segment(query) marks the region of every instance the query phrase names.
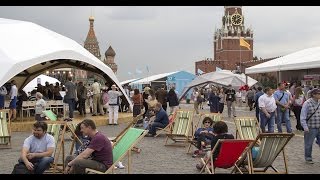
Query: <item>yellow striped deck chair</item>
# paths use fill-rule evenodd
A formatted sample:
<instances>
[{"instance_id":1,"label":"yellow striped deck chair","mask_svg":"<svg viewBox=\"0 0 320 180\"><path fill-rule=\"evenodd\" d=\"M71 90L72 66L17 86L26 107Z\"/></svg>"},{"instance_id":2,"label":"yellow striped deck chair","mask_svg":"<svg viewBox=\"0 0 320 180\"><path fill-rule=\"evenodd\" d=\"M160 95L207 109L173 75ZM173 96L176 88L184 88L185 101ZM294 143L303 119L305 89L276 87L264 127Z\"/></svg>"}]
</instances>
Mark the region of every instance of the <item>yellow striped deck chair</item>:
<instances>
[{"instance_id":1,"label":"yellow striped deck chair","mask_svg":"<svg viewBox=\"0 0 320 180\"><path fill-rule=\"evenodd\" d=\"M252 143L251 147L249 152L251 152L251 150L258 141L260 141L260 145L258 149L258 152L255 159L253 161L251 153L248 154L250 154L249 160L251 160L251 163L245 163L245 159L248 157L242 157L242 158L238 163L239 166L241 166L248 171L252 173L263 172L261 173L266 173L266 171L270 168L272 169L274 173L283 173L288 174L288 170L287 159L284 148L294 135L293 133L262 133L258 135L259 136L255 139L255 143ZM285 171L281 172L273 166L273 162L278 156L282 151L283 160L284 164L284 170ZM279 165L278 162L277 165Z\"/></svg>"},{"instance_id":2,"label":"yellow striped deck chair","mask_svg":"<svg viewBox=\"0 0 320 180\"><path fill-rule=\"evenodd\" d=\"M184 146L189 142L192 137L193 127L192 128L194 112L193 110L178 110L177 112L176 110L176 115L174 120L172 124L170 126L170 131L166 133L167 139L166 137L165 144L166 145L168 145L168 141L169 137L173 142L174 140L174 144L169 144L172 145L177 145L176 142L182 142Z\"/></svg>"},{"instance_id":3,"label":"yellow striped deck chair","mask_svg":"<svg viewBox=\"0 0 320 180\"><path fill-rule=\"evenodd\" d=\"M88 168L86 168L86 173L91 173L104 174L113 173L116 164L120 161L126 156L128 156L128 160L127 169L128 173L131 173L131 149L146 135L148 131L146 130L134 128L129 128L125 133L117 142L113 144L113 152L112 150L113 156L113 163L111 167L106 171L102 172Z\"/></svg>"},{"instance_id":4,"label":"yellow striped deck chair","mask_svg":"<svg viewBox=\"0 0 320 180\"><path fill-rule=\"evenodd\" d=\"M190 153L191 147L192 145L196 146L197 141L195 139L194 135L197 130L201 125L202 127L202 122L205 117L210 117L213 121L214 122L212 125L213 127L214 123L218 122L218 121L222 121L222 115L219 113L204 113L202 114L201 114L194 128L194 129L191 140L189 141L189 145L187 149L187 154Z\"/></svg>"},{"instance_id":5,"label":"yellow striped deck chair","mask_svg":"<svg viewBox=\"0 0 320 180\"><path fill-rule=\"evenodd\" d=\"M51 166L50 170L54 173L55 173L57 169L58 171L63 172L64 170L64 161L65 157L64 152L64 136L66 128L66 124L65 122L61 122L61 123L48 124L48 126L47 133L51 134L54 138L55 142L55 147L56 145L54 152L54 161L52 165ZM59 161L59 157L62 150L62 157L60 163Z\"/></svg>"},{"instance_id":6,"label":"yellow striped deck chair","mask_svg":"<svg viewBox=\"0 0 320 180\"><path fill-rule=\"evenodd\" d=\"M257 120L256 117L237 117L233 119L236 127L236 139L249 140L255 140L257 136L261 133L261 130Z\"/></svg>"},{"instance_id":7,"label":"yellow striped deck chair","mask_svg":"<svg viewBox=\"0 0 320 180\"><path fill-rule=\"evenodd\" d=\"M0 110L0 148L11 148L11 134L10 123L10 119L7 123L7 119L8 111L10 110L8 110L2 109L4 110Z\"/></svg>"}]
</instances>

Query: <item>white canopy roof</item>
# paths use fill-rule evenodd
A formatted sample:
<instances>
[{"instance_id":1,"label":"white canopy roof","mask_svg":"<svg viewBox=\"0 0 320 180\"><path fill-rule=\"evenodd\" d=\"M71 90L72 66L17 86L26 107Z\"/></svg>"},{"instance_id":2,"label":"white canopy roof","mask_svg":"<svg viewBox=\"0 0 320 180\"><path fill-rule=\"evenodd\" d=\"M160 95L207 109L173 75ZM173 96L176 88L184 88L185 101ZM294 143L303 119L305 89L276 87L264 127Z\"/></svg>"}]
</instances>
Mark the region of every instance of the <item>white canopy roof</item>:
<instances>
[{"instance_id":1,"label":"white canopy roof","mask_svg":"<svg viewBox=\"0 0 320 180\"><path fill-rule=\"evenodd\" d=\"M306 49L293 53L289 54L285 56L268 61L245 69L245 73L248 74L260 73L273 72L282 71L295 70L306 69L319 68L320 66L320 47L315 47Z\"/></svg>"},{"instance_id":2,"label":"white canopy roof","mask_svg":"<svg viewBox=\"0 0 320 180\"><path fill-rule=\"evenodd\" d=\"M38 78L40 81L41 85L45 86L45 82L49 82L49 84L51 84L55 85L56 82L59 82L60 85L60 81L58 79L45 75L42 74L38 76L28 83L23 89L26 93L29 92L30 92L34 89L36 89L38 82Z\"/></svg>"},{"instance_id":3,"label":"white canopy roof","mask_svg":"<svg viewBox=\"0 0 320 180\"><path fill-rule=\"evenodd\" d=\"M113 82L119 86L121 91L124 92L118 80L112 70L106 65L85 49L79 44L73 40L59 34L36 24L29 22L7 19L0 18L0 65L1 69L0 74L0 86L4 84L12 79L16 80L18 89L22 88L30 81L46 70L50 70L60 68L76 67L79 69L90 71L112 83ZM125 93L123 93L131 105L131 102Z\"/></svg>"},{"instance_id":4,"label":"white canopy roof","mask_svg":"<svg viewBox=\"0 0 320 180\"><path fill-rule=\"evenodd\" d=\"M131 79L120 82L121 85L124 85L132 82L138 80L142 78L133 78L135 79Z\"/></svg>"},{"instance_id":5,"label":"white canopy roof","mask_svg":"<svg viewBox=\"0 0 320 180\"><path fill-rule=\"evenodd\" d=\"M153 81L169 76L178 72L179 71L175 71L175 72L166 73L154 75L141 79L137 81L135 81L131 83L130 82L130 86L132 84L148 84Z\"/></svg>"},{"instance_id":6,"label":"white canopy roof","mask_svg":"<svg viewBox=\"0 0 320 180\"><path fill-rule=\"evenodd\" d=\"M237 88L246 84L246 78L245 74L235 74L228 70L220 70L222 71L218 71L207 73L197 77L186 86L182 92L180 98L179 96L179 100L192 88L196 86L204 85L210 83L216 84L222 86L228 86L230 83L233 87L237 87ZM252 86L258 82L252 78L248 76L248 87Z\"/></svg>"}]
</instances>

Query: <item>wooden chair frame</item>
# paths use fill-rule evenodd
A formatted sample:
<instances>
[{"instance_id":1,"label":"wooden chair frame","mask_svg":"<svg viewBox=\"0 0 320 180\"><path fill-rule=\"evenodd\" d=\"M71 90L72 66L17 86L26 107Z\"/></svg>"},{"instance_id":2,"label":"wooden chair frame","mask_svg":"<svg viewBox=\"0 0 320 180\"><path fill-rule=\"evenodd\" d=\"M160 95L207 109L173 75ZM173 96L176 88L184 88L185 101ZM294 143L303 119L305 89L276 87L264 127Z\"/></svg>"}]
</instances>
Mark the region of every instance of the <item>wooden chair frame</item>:
<instances>
[{"instance_id":1,"label":"wooden chair frame","mask_svg":"<svg viewBox=\"0 0 320 180\"><path fill-rule=\"evenodd\" d=\"M0 149L11 148L12 148L11 145L11 121L9 115L9 109L1 109L0 112ZM7 115L8 117L8 122L7 119Z\"/></svg>"}]
</instances>

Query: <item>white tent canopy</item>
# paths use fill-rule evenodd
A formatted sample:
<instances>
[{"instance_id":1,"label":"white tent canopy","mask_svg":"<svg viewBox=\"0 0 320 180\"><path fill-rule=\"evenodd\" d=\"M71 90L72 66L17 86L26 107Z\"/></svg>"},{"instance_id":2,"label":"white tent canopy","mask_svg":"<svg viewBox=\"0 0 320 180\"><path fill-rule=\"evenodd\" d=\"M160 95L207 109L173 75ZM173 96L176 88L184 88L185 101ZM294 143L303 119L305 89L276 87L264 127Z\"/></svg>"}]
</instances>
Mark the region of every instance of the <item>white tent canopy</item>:
<instances>
[{"instance_id":1,"label":"white tent canopy","mask_svg":"<svg viewBox=\"0 0 320 180\"><path fill-rule=\"evenodd\" d=\"M73 40L59 34L36 24L29 22L14 20L0 18L0 67L2 67L0 73L0 86L13 79L15 80L19 89L23 88L27 83L45 71L61 68L67 68L76 67L80 69L92 72L99 76L104 78L108 82L117 84L122 92L124 91L112 70L106 65L85 49L78 43ZM132 104L127 95L123 93L131 106Z\"/></svg>"},{"instance_id":2,"label":"white tent canopy","mask_svg":"<svg viewBox=\"0 0 320 180\"><path fill-rule=\"evenodd\" d=\"M262 73L273 72L281 71L296 70L305 69L320 68L320 47L313 47L289 54L285 56L268 61L245 69L245 73L248 74Z\"/></svg>"},{"instance_id":3,"label":"white tent canopy","mask_svg":"<svg viewBox=\"0 0 320 180\"><path fill-rule=\"evenodd\" d=\"M218 71L207 73L203 75L197 77L185 87L181 94L179 98L180 101L188 91L192 88L197 86L204 85L211 83L221 86L228 86L230 83L233 87L237 87L237 88L246 84L246 76L243 74L235 74L228 70L220 70L222 71ZM252 78L248 76L248 86L250 87L257 83L257 81Z\"/></svg>"},{"instance_id":4,"label":"white tent canopy","mask_svg":"<svg viewBox=\"0 0 320 180\"><path fill-rule=\"evenodd\" d=\"M29 92L30 92L34 89L36 89L38 83L38 79L41 84L41 85L45 86L45 82L49 82L49 84L54 84L54 86L57 81L60 85L60 81L58 79L45 75L42 74L38 76L28 83L23 89L26 93Z\"/></svg>"},{"instance_id":5,"label":"white tent canopy","mask_svg":"<svg viewBox=\"0 0 320 180\"><path fill-rule=\"evenodd\" d=\"M164 73L155 75L149 76L145 78L141 79L140 80L129 83L130 85L135 84L150 84L150 82L160 79L164 78L165 77L169 76L178 72L179 71L174 71L176 72Z\"/></svg>"},{"instance_id":6,"label":"white tent canopy","mask_svg":"<svg viewBox=\"0 0 320 180\"><path fill-rule=\"evenodd\" d=\"M120 82L120 83L122 86L130 83L138 80L142 78L133 78L135 79L131 79Z\"/></svg>"}]
</instances>

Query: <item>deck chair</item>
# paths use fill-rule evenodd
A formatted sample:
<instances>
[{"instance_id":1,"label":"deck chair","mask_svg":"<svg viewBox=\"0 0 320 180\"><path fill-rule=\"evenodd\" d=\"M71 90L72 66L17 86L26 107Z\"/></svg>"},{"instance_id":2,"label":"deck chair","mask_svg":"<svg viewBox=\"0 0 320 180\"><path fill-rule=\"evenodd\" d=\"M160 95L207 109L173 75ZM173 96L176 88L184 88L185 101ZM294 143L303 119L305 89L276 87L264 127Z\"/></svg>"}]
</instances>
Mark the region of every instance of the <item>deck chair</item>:
<instances>
[{"instance_id":1,"label":"deck chair","mask_svg":"<svg viewBox=\"0 0 320 180\"><path fill-rule=\"evenodd\" d=\"M47 133L51 134L54 138L56 147L55 146L54 155L54 161L52 165L51 163L50 169L46 172L51 172L56 173L57 169L59 172L63 172L64 170L64 161L65 157L64 146L64 136L66 129L66 123L64 122L60 122L62 123L56 123L48 124L48 126ZM62 162L59 163L59 157L62 150Z\"/></svg>"},{"instance_id":2,"label":"deck chair","mask_svg":"<svg viewBox=\"0 0 320 180\"><path fill-rule=\"evenodd\" d=\"M220 139L216 144L212 150L210 151L209 156L211 158L207 158L207 160L204 160L204 158L201 158L201 163L204 165L200 172L206 171L211 174L214 174L216 168L221 168L226 169L234 167L231 173L235 172L234 168L235 169L242 174L242 172L237 163L241 156L244 156L247 152L251 143L254 141L250 140L227 139ZM213 159L212 155L214 151L219 148L219 144L221 145L220 147L220 151L217 157L213 163Z\"/></svg>"},{"instance_id":3,"label":"deck chair","mask_svg":"<svg viewBox=\"0 0 320 180\"><path fill-rule=\"evenodd\" d=\"M194 135L197 129L201 126L202 120L206 117L210 117L213 121L212 127L214 124L214 123L222 120L222 117L220 113L203 113L205 114L201 114L198 120L195 124L196 124L194 128L194 132L193 132L191 140L189 141L189 145L187 149L187 154L190 153L191 147L192 145L196 147L197 141L195 139Z\"/></svg>"},{"instance_id":4,"label":"deck chair","mask_svg":"<svg viewBox=\"0 0 320 180\"><path fill-rule=\"evenodd\" d=\"M261 133L261 130L258 122L256 118L257 117L237 117L233 119L236 127L236 139L249 140L255 140L257 136Z\"/></svg>"},{"instance_id":5,"label":"deck chair","mask_svg":"<svg viewBox=\"0 0 320 180\"><path fill-rule=\"evenodd\" d=\"M49 118L50 121L57 121L58 120L57 115L50 110L44 110L46 111L42 111L44 115L48 118Z\"/></svg>"},{"instance_id":6,"label":"deck chair","mask_svg":"<svg viewBox=\"0 0 320 180\"><path fill-rule=\"evenodd\" d=\"M169 122L167 126L163 128L157 127L157 131L156 133L158 133L153 137L156 137L161 134L170 132L170 127L171 125L174 121L176 115L176 111L175 113L169 115Z\"/></svg>"},{"instance_id":7,"label":"deck chair","mask_svg":"<svg viewBox=\"0 0 320 180\"><path fill-rule=\"evenodd\" d=\"M262 172L265 173L270 167L276 173L283 173L288 174L288 169L286 156L285 151L284 149L287 144L294 135L293 133L262 133L258 135L258 136L252 144L250 148L250 152L253 147L256 143L258 141L262 142L260 144L258 153L256 158L252 161L252 157L251 156L247 157L243 157L238 163L238 165L243 167L250 173ZM282 153L285 170L284 172L281 172L273 166L273 162L278 156L282 151ZM250 159L252 163L245 163L245 159Z\"/></svg>"},{"instance_id":8,"label":"deck chair","mask_svg":"<svg viewBox=\"0 0 320 180\"><path fill-rule=\"evenodd\" d=\"M11 126L10 118L7 123L7 117L9 110L5 109L1 109L3 110L0 110L0 148L11 148Z\"/></svg>"},{"instance_id":9,"label":"deck chair","mask_svg":"<svg viewBox=\"0 0 320 180\"><path fill-rule=\"evenodd\" d=\"M74 147L76 142L80 143L81 146L83 144L81 140L79 138L75 133L76 128L78 124L79 123L73 122L67 122L67 126L68 130L71 134L72 143L70 149L69 155L72 155L73 153Z\"/></svg>"},{"instance_id":10,"label":"deck chair","mask_svg":"<svg viewBox=\"0 0 320 180\"><path fill-rule=\"evenodd\" d=\"M112 150L113 156L113 163L111 167L106 171L102 172L88 168L86 168L86 173L93 173L104 174L113 173L114 170L117 163L123 159L127 154L128 158L128 162L127 167L128 173L131 173L131 149L146 135L148 131L140 129L134 128L129 128L121 138L114 144L113 145L113 152Z\"/></svg>"},{"instance_id":11,"label":"deck chair","mask_svg":"<svg viewBox=\"0 0 320 180\"><path fill-rule=\"evenodd\" d=\"M176 142L184 143L183 146L184 146L189 142L192 137L191 133L193 132L193 122L194 111L188 110L178 110L177 112L176 110L176 115L174 121L170 126L170 131L166 133L166 136L165 145L175 145ZM167 144L169 138L175 142L172 144Z\"/></svg>"}]
</instances>

